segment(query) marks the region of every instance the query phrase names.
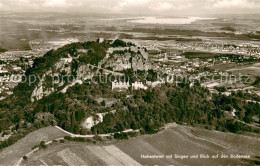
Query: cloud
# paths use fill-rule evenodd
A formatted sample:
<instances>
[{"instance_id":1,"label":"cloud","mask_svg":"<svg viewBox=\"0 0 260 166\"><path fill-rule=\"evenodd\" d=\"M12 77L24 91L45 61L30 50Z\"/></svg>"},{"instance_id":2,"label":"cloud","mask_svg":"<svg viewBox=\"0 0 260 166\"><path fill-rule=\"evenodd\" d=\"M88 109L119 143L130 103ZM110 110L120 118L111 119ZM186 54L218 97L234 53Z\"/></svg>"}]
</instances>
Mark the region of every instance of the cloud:
<instances>
[{"instance_id":1,"label":"cloud","mask_svg":"<svg viewBox=\"0 0 260 166\"><path fill-rule=\"evenodd\" d=\"M156 11L160 11L175 10L184 10L192 7L192 4L190 3L187 4L183 3L184 4L180 3L176 3L178 2L173 3L165 2L160 2L149 6L149 8Z\"/></svg>"},{"instance_id":2,"label":"cloud","mask_svg":"<svg viewBox=\"0 0 260 166\"><path fill-rule=\"evenodd\" d=\"M45 0L45 2L41 5L44 7L49 7L54 8L58 7L65 8L76 6L77 6L81 5L80 1L79 3L75 3L75 1L73 4L73 1L59 0Z\"/></svg>"},{"instance_id":3,"label":"cloud","mask_svg":"<svg viewBox=\"0 0 260 166\"><path fill-rule=\"evenodd\" d=\"M128 5L139 5L148 3L150 0L121 0L120 3L120 4L125 6Z\"/></svg>"},{"instance_id":4,"label":"cloud","mask_svg":"<svg viewBox=\"0 0 260 166\"><path fill-rule=\"evenodd\" d=\"M33 0L29 1L31 0L19 0L17 3L14 1L16 0L13 0L13 4L15 4L16 3L16 5L20 6L35 7L36 7L40 4L42 3L37 3L37 1Z\"/></svg>"},{"instance_id":5,"label":"cloud","mask_svg":"<svg viewBox=\"0 0 260 166\"><path fill-rule=\"evenodd\" d=\"M155 10L162 11L171 9L173 6L173 5L167 2L162 2L164 3L161 3L149 6L150 9Z\"/></svg>"},{"instance_id":6,"label":"cloud","mask_svg":"<svg viewBox=\"0 0 260 166\"><path fill-rule=\"evenodd\" d=\"M258 5L255 1L245 0L217 0L219 1L213 0L209 0L213 2L212 7L217 8L227 9L230 8L244 8L253 9L258 7L258 8L260 7L259 4Z\"/></svg>"},{"instance_id":7,"label":"cloud","mask_svg":"<svg viewBox=\"0 0 260 166\"><path fill-rule=\"evenodd\" d=\"M177 14L181 15L190 14L194 14L221 13L225 12L226 13L255 13L259 12L260 6L260 0L0 0L0 10L21 11L51 11L82 12L91 12L114 13L121 13L125 14L129 13L140 14L153 14L151 15L162 14L171 15Z\"/></svg>"},{"instance_id":8,"label":"cloud","mask_svg":"<svg viewBox=\"0 0 260 166\"><path fill-rule=\"evenodd\" d=\"M52 8L56 8L56 9L72 7L79 6L82 4L81 1L82 0L1 0L3 1L2 4L10 10L15 9L15 10L18 9L41 9Z\"/></svg>"},{"instance_id":9,"label":"cloud","mask_svg":"<svg viewBox=\"0 0 260 166\"><path fill-rule=\"evenodd\" d=\"M125 9L125 8L129 8L130 7L143 5L148 3L152 0L122 0L120 1L110 8L112 11L121 11Z\"/></svg>"}]
</instances>

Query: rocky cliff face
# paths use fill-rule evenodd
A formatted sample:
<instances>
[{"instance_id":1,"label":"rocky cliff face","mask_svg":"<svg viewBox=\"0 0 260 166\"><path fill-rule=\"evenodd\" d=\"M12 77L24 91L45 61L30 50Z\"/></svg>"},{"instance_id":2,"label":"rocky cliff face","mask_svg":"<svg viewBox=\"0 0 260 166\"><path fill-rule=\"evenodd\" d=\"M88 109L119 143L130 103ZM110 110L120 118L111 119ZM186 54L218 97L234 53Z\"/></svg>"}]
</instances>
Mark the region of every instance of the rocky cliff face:
<instances>
[{"instance_id":1,"label":"rocky cliff face","mask_svg":"<svg viewBox=\"0 0 260 166\"><path fill-rule=\"evenodd\" d=\"M131 47L127 48L123 49L125 50L119 49L121 50L113 50L113 53L110 49L109 59L108 57L106 62L104 62L104 68L111 68L115 71L121 71L127 69L133 69L134 71L139 70L147 70L151 69L151 64L149 60L148 59L148 53L145 52L144 49L139 48L135 47Z\"/></svg>"},{"instance_id":2,"label":"rocky cliff face","mask_svg":"<svg viewBox=\"0 0 260 166\"><path fill-rule=\"evenodd\" d=\"M31 101L34 102L36 100L40 100L43 96L47 96L53 92L54 92L54 88L45 88L43 85L44 80L45 82L45 75L44 75L34 90L31 96Z\"/></svg>"},{"instance_id":3,"label":"rocky cliff face","mask_svg":"<svg viewBox=\"0 0 260 166\"><path fill-rule=\"evenodd\" d=\"M47 96L54 92L59 92L66 93L67 89L72 86L73 86L77 83L82 84L82 81L93 78L95 72L93 71L89 65L80 63L77 58L79 57L73 58L68 54L68 58L62 58L49 70L44 74L39 82L33 91L32 95L31 96L31 101L33 102L41 99L45 96ZM77 74L73 74L72 71L73 61L79 64L78 65L74 72Z\"/></svg>"}]
</instances>

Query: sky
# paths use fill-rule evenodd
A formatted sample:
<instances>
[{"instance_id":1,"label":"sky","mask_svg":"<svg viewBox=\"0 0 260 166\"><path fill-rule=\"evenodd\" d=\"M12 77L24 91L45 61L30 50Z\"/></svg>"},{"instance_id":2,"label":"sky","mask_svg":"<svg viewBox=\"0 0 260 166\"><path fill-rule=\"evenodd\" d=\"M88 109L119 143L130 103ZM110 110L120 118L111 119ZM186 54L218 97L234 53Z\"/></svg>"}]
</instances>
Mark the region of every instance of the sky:
<instances>
[{"instance_id":1,"label":"sky","mask_svg":"<svg viewBox=\"0 0 260 166\"><path fill-rule=\"evenodd\" d=\"M244 13L242 14L260 13L260 0L0 0L0 11L24 11L43 12L47 11L54 12L70 12L93 13L109 13L132 14L141 14L164 15L194 15L217 14L237 14Z\"/></svg>"}]
</instances>

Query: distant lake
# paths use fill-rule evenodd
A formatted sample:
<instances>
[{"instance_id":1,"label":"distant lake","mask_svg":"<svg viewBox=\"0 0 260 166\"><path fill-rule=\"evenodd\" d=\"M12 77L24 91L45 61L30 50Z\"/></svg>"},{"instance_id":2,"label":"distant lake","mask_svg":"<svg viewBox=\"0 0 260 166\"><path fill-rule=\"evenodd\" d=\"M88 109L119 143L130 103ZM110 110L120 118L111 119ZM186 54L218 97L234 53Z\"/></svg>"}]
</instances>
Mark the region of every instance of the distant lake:
<instances>
[{"instance_id":1,"label":"distant lake","mask_svg":"<svg viewBox=\"0 0 260 166\"><path fill-rule=\"evenodd\" d=\"M175 18L159 17L143 17L138 19L127 21L130 22L134 23L149 24L190 24L196 21L201 20L213 20L217 18L213 18L197 17L189 17Z\"/></svg>"}]
</instances>

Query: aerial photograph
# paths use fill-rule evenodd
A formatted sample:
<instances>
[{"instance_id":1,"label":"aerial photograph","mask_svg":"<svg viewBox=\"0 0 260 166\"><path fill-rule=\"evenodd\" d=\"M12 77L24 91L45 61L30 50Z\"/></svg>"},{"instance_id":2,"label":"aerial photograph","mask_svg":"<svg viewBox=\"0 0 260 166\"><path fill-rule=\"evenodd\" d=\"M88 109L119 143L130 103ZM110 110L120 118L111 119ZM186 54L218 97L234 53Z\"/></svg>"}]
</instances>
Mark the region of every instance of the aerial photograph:
<instances>
[{"instance_id":1,"label":"aerial photograph","mask_svg":"<svg viewBox=\"0 0 260 166\"><path fill-rule=\"evenodd\" d=\"M260 0L0 0L0 166L260 166Z\"/></svg>"}]
</instances>

